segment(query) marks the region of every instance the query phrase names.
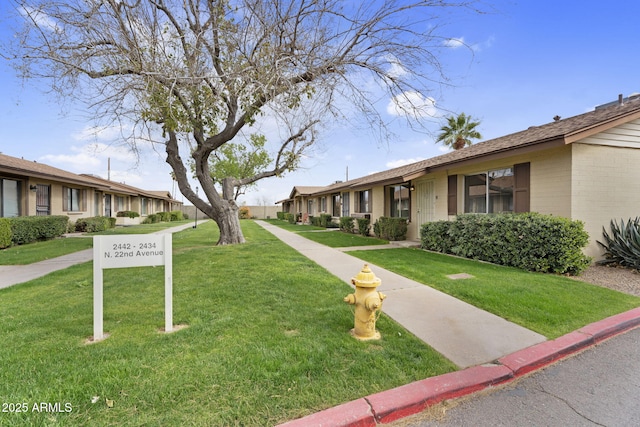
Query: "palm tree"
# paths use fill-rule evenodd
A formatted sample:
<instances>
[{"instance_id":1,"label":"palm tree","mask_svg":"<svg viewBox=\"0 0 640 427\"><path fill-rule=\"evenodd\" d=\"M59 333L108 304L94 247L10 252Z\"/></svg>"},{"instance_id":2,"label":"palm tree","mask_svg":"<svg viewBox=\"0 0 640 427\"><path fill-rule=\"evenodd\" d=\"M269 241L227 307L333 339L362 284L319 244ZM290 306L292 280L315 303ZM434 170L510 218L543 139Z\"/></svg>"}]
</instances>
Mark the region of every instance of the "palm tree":
<instances>
[{"instance_id":1,"label":"palm tree","mask_svg":"<svg viewBox=\"0 0 640 427\"><path fill-rule=\"evenodd\" d=\"M442 142L445 146L449 146L456 150L472 145L471 139L481 139L482 137L480 133L475 129L481 123L478 121L473 121L472 117L464 114L466 113L461 113L457 116L451 116L447 118L447 125L442 126L436 142Z\"/></svg>"}]
</instances>

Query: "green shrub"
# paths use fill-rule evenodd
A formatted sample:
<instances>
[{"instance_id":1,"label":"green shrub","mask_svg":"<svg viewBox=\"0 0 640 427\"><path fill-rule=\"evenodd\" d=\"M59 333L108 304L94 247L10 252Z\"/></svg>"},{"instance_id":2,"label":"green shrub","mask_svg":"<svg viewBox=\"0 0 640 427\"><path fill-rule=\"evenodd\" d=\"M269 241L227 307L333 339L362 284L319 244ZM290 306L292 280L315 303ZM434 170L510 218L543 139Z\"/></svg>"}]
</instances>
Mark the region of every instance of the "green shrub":
<instances>
[{"instance_id":1,"label":"green shrub","mask_svg":"<svg viewBox=\"0 0 640 427\"><path fill-rule=\"evenodd\" d=\"M328 214L320 214L319 221L319 226L322 227L327 228L331 222L332 218L332 215Z\"/></svg>"},{"instance_id":2,"label":"green shrub","mask_svg":"<svg viewBox=\"0 0 640 427\"><path fill-rule=\"evenodd\" d=\"M421 235L421 245L423 249L445 253L451 253L451 249L454 245L454 242L449 232L451 225L454 223L450 221L436 221L423 224L420 231Z\"/></svg>"},{"instance_id":3,"label":"green shrub","mask_svg":"<svg viewBox=\"0 0 640 427\"><path fill-rule=\"evenodd\" d=\"M184 219L185 219L182 211L176 210L172 211L170 211L170 221L180 221Z\"/></svg>"},{"instance_id":4,"label":"green shrub","mask_svg":"<svg viewBox=\"0 0 640 427\"><path fill-rule=\"evenodd\" d=\"M591 261L581 250L588 244L588 236L581 221L573 221L569 219L534 213L516 214L477 215L473 214L460 215L447 225L444 221L426 224L421 227L421 240L423 248L514 267L532 271L563 274L578 274L588 267Z\"/></svg>"},{"instance_id":5,"label":"green shrub","mask_svg":"<svg viewBox=\"0 0 640 427\"><path fill-rule=\"evenodd\" d=\"M630 219L625 223L621 218L619 226L615 220L611 220L610 225L611 235L603 228L604 243L596 241L605 251L604 255L605 259L598 261L599 264L615 264L640 270L640 217L636 217L634 220Z\"/></svg>"},{"instance_id":6,"label":"green shrub","mask_svg":"<svg viewBox=\"0 0 640 427\"><path fill-rule=\"evenodd\" d=\"M0 218L0 250L11 246L12 240L12 234L11 227L9 219L5 218Z\"/></svg>"},{"instance_id":7,"label":"green shrub","mask_svg":"<svg viewBox=\"0 0 640 427\"><path fill-rule=\"evenodd\" d=\"M116 213L116 217L121 217L136 218L140 216L141 215L137 212L133 211L119 211Z\"/></svg>"},{"instance_id":8,"label":"green shrub","mask_svg":"<svg viewBox=\"0 0 640 427\"><path fill-rule=\"evenodd\" d=\"M284 218L287 221L292 224L295 224L296 222L296 217L291 213L285 213Z\"/></svg>"},{"instance_id":9,"label":"green shrub","mask_svg":"<svg viewBox=\"0 0 640 427\"><path fill-rule=\"evenodd\" d=\"M391 241L406 240L406 237L408 228L406 219L404 218L381 217L373 224L374 234L376 237Z\"/></svg>"},{"instance_id":10,"label":"green shrub","mask_svg":"<svg viewBox=\"0 0 640 427\"><path fill-rule=\"evenodd\" d=\"M161 222L161 217L157 214L149 214L142 222L142 224L150 224L157 223Z\"/></svg>"},{"instance_id":11,"label":"green shrub","mask_svg":"<svg viewBox=\"0 0 640 427\"><path fill-rule=\"evenodd\" d=\"M106 230L115 226L115 218L111 218L102 216L95 217L83 218L77 220L75 224L75 231L80 232L98 232Z\"/></svg>"},{"instance_id":12,"label":"green shrub","mask_svg":"<svg viewBox=\"0 0 640 427\"><path fill-rule=\"evenodd\" d=\"M359 234L363 236L369 236L370 230L370 219L366 218L357 218L358 231L358 235Z\"/></svg>"},{"instance_id":13,"label":"green shrub","mask_svg":"<svg viewBox=\"0 0 640 427\"><path fill-rule=\"evenodd\" d=\"M61 236L67 231L68 227L69 217L62 215L54 216L34 216L9 218L12 234L12 243L18 245L41 240L46 240Z\"/></svg>"},{"instance_id":14,"label":"green shrub","mask_svg":"<svg viewBox=\"0 0 640 427\"><path fill-rule=\"evenodd\" d=\"M354 233L355 226L354 223L354 218L346 216L347 217L340 217L339 227L341 231L345 232L346 233Z\"/></svg>"},{"instance_id":15,"label":"green shrub","mask_svg":"<svg viewBox=\"0 0 640 427\"><path fill-rule=\"evenodd\" d=\"M159 212L155 214L157 218L157 222L170 222L171 220L171 213L169 212Z\"/></svg>"},{"instance_id":16,"label":"green shrub","mask_svg":"<svg viewBox=\"0 0 640 427\"><path fill-rule=\"evenodd\" d=\"M282 211L278 211L277 214L277 219L280 220L285 220L285 216L286 212Z\"/></svg>"}]
</instances>

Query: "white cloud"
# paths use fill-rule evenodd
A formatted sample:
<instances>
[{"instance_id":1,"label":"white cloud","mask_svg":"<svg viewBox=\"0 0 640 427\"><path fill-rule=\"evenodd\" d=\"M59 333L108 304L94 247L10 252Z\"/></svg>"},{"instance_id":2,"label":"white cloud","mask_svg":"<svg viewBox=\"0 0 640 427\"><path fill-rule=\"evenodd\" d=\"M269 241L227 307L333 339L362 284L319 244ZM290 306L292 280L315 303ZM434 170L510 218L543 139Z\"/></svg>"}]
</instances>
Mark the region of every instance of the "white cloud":
<instances>
[{"instance_id":1,"label":"white cloud","mask_svg":"<svg viewBox=\"0 0 640 427\"><path fill-rule=\"evenodd\" d=\"M464 40L464 37L461 37L457 38L452 38L448 39L443 42L444 46L447 47L455 49L462 47L467 46L467 45Z\"/></svg>"},{"instance_id":2,"label":"white cloud","mask_svg":"<svg viewBox=\"0 0 640 427\"><path fill-rule=\"evenodd\" d=\"M22 6L18 8L20 14L33 20L40 29L44 29L49 30L55 32L59 32L59 27L55 21L49 16L43 12L33 7L27 6Z\"/></svg>"},{"instance_id":3,"label":"white cloud","mask_svg":"<svg viewBox=\"0 0 640 427\"><path fill-rule=\"evenodd\" d=\"M101 162L98 158L85 153L77 153L79 154L67 155L69 154L52 155L52 154L43 156L38 159L45 163L50 163L54 165L62 165L61 168L69 170L76 173L82 173L90 171L99 166L100 166Z\"/></svg>"},{"instance_id":4,"label":"white cloud","mask_svg":"<svg viewBox=\"0 0 640 427\"><path fill-rule=\"evenodd\" d=\"M390 66L390 67L387 73L390 77L401 77L409 73L409 72L402 64L398 59L390 55L386 58Z\"/></svg>"},{"instance_id":5,"label":"white cloud","mask_svg":"<svg viewBox=\"0 0 640 427\"><path fill-rule=\"evenodd\" d=\"M125 132L130 132L130 129L125 129L119 126L85 126L83 129L72 134L73 139L77 141L87 141L91 140L106 141L113 141L118 140L123 141Z\"/></svg>"},{"instance_id":6,"label":"white cloud","mask_svg":"<svg viewBox=\"0 0 640 427\"><path fill-rule=\"evenodd\" d=\"M399 167L418 162L425 159L422 157L418 157L416 158L400 159L387 162L385 166L391 169Z\"/></svg>"},{"instance_id":7,"label":"white cloud","mask_svg":"<svg viewBox=\"0 0 640 427\"><path fill-rule=\"evenodd\" d=\"M471 44L468 44L463 37L446 39L443 43L444 46L449 48L456 49L463 47L466 47L470 49L475 52L479 52L492 46L495 40L495 36L491 36L483 42Z\"/></svg>"},{"instance_id":8,"label":"white cloud","mask_svg":"<svg viewBox=\"0 0 640 427\"><path fill-rule=\"evenodd\" d=\"M90 144L83 147L83 151L84 151L98 157L105 158L109 158L134 163L136 162L136 154L131 151L128 146L122 145L116 145L100 143L93 143L95 144ZM75 151L75 146L71 149Z\"/></svg>"},{"instance_id":9,"label":"white cloud","mask_svg":"<svg viewBox=\"0 0 640 427\"><path fill-rule=\"evenodd\" d=\"M391 99L387 106L387 113L393 116L410 116L417 119L428 117L435 117L437 114L437 109L435 106L436 100L431 97L426 97L415 91L408 91L400 94Z\"/></svg>"}]
</instances>

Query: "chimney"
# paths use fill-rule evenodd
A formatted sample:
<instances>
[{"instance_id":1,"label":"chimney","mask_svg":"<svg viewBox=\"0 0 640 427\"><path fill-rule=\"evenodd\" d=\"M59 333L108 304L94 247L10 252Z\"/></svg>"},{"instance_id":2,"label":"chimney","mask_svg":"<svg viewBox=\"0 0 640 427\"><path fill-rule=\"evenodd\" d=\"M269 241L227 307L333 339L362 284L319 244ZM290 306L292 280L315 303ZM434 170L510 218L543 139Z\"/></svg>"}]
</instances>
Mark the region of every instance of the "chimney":
<instances>
[{"instance_id":1,"label":"chimney","mask_svg":"<svg viewBox=\"0 0 640 427\"><path fill-rule=\"evenodd\" d=\"M622 106L623 104L623 94L619 94L618 97L618 105Z\"/></svg>"}]
</instances>

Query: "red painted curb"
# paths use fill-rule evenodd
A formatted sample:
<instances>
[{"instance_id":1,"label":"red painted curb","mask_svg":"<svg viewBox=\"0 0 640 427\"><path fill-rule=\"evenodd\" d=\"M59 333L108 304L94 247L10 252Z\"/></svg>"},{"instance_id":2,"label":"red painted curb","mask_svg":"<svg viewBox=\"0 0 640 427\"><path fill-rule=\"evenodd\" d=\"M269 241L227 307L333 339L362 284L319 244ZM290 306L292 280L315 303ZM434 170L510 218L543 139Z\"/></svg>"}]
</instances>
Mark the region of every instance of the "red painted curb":
<instances>
[{"instance_id":1,"label":"red painted curb","mask_svg":"<svg viewBox=\"0 0 640 427\"><path fill-rule=\"evenodd\" d=\"M512 370L514 376L520 376L550 364L568 355L576 352L594 343L593 336L578 332L573 332L551 341L547 341L524 349L498 359L498 362Z\"/></svg>"},{"instance_id":2,"label":"red painted curb","mask_svg":"<svg viewBox=\"0 0 640 427\"><path fill-rule=\"evenodd\" d=\"M377 424L375 420L370 406L365 399L358 399L297 419L282 424L278 427L371 427Z\"/></svg>"},{"instance_id":3,"label":"red painted curb","mask_svg":"<svg viewBox=\"0 0 640 427\"><path fill-rule=\"evenodd\" d=\"M464 396L498 384L505 383L525 374L543 367L613 336L634 328L640 325L640 307L629 311L598 321L556 339L538 344L503 357L498 360L499 365L482 365L422 380L381 392L279 425L282 427L333 426L344 427L368 427L391 422L422 411L428 407L444 400Z\"/></svg>"},{"instance_id":4,"label":"red painted curb","mask_svg":"<svg viewBox=\"0 0 640 427\"><path fill-rule=\"evenodd\" d=\"M580 332L593 336L596 343L608 338L619 333L640 325L640 307L602 320L588 325L580 329Z\"/></svg>"},{"instance_id":5,"label":"red painted curb","mask_svg":"<svg viewBox=\"0 0 640 427\"><path fill-rule=\"evenodd\" d=\"M371 395L365 398L369 402L378 422L387 423L422 411L427 407L447 399L460 397L509 380L512 376L512 372L506 367L497 365L474 366L464 370L425 379L392 389Z\"/></svg>"}]
</instances>

